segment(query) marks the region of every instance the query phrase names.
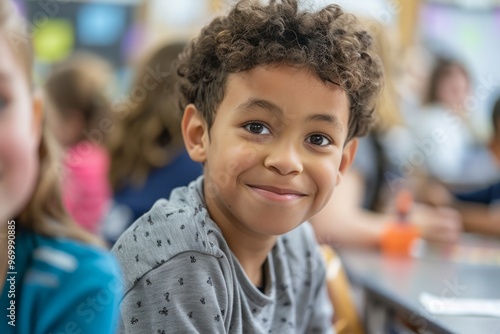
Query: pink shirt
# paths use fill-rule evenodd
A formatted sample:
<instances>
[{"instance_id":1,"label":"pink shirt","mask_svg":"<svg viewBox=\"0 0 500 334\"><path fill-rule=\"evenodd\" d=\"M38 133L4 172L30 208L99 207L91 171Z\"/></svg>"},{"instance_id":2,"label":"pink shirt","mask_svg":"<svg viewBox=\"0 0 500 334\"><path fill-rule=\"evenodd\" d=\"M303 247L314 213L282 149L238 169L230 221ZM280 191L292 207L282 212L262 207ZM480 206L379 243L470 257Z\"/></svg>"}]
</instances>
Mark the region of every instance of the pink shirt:
<instances>
[{"instance_id":1,"label":"pink shirt","mask_svg":"<svg viewBox=\"0 0 500 334\"><path fill-rule=\"evenodd\" d=\"M109 206L111 195L111 189L108 181L109 159L108 155L105 149L88 141L82 141L68 149L64 158L64 167L62 179L62 192L63 202L71 217L81 226L87 230L95 234L100 233L101 224Z\"/></svg>"}]
</instances>

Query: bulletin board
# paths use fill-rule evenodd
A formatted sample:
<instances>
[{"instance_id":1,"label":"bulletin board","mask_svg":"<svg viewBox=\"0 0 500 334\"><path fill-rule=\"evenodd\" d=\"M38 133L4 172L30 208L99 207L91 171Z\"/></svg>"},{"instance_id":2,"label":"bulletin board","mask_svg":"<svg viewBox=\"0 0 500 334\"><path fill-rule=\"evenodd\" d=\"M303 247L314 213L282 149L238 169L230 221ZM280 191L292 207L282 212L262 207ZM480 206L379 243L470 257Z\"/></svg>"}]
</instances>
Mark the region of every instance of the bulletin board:
<instances>
[{"instance_id":1,"label":"bulletin board","mask_svg":"<svg viewBox=\"0 0 500 334\"><path fill-rule=\"evenodd\" d=\"M86 50L94 53L108 60L117 68L124 66L129 56L133 51L140 40L141 27L135 24L134 16L137 5L135 1L64 1L38 0L32 1L14 0L14 2L30 24L30 32L33 41L37 62L45 64L51 64L62 60L76 50Z\"/></svg>"}]
</instances>

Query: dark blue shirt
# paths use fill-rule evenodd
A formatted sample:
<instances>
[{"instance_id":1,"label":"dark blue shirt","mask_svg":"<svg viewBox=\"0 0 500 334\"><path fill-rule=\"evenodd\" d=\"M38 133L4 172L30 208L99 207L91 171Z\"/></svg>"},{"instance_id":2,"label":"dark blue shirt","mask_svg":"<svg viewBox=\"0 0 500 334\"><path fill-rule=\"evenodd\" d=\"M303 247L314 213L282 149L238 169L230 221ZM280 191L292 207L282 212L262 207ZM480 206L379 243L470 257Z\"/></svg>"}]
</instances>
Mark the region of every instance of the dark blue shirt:
<instances>
[{"instance_id":1,"label":"dark blue shirt","mask_svg":"<svg viewBox=\"0 0 500 334\"><path fill-rule=\"evenodd\" d=\"M105 221L103 234L105 239L112 245L118 238L134 221L138 219L152 207L157 200L164 198L169 198L172 190L178 187L186 186L192 181L198 178L203 173L202 164L192 161L187 152L183 151L180 155L169 164L161 168L155 169L151 171L143 185L139 186L129 184L114 194L114 201L113 206L108 216Z\"/></svg>"},{"instance_id":2,"label":"dark blue shirt","mask_svg":"<svg viewBox=\"0 0 500 334\"><path fill-rule=\"evenodd\" d=\"M460 200L463 201L486 204L489 205L500 200L500 182L492 185L486 188L479 190L471 192L459 194L454 195Z\"/></svg>"}]
</instances>

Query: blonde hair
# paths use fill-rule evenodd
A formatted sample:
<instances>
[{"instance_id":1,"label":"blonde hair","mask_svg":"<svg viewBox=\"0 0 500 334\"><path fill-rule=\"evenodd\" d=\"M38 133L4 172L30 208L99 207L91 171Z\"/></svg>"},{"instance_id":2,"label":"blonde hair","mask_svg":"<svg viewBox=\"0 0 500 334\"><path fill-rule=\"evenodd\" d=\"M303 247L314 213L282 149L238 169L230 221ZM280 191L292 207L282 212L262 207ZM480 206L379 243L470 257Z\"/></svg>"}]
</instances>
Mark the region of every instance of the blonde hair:
<instances>
[{"instance_id":1,"label":"blonde hair","mask_svg":"<svg viewBox=\"0 0 500 334\"><path fill-rule=\"evenodd\" d=\"M34 192L26 207L18 216L18 222L24 227L37 233L51 237L63 236L77 240L102 246L103 242L81 229L70 219L65 210L61 199L56 169L57 161L60 152L55 140L45 128L43 123L43 132L38 151L40 164L39 171ZM20 64L26 72L28 83L32 83L33 53L30 38L23 29L25 23L16 12L9 1L2 1L0 3L0 33L7 35L8 42L16 54L16 58L20 60ZM23 37L23 43L14 44L10 36Z\"/></svg>"},{"instance_id":2,"label":"blonde hair","mask_svg":"<svg viewBox=\"0 0 500 334\"><path fill-rule=\"evenodd\" d=\"M116 107L114 114L122 120L117 121L117 127L110 137L108 143L111 160L110 171L110 181L114 190L118 190L127 183L142 184L152 169L163 167L179 154L183 147L182 137L180 127L180 117L173 94L173 84L172 65L185 46L181 43L162 45L150 55L146 59L138 69L134 82L131 96L125 104ZM134 99L134 91L144 91L142 98Z\"/></svg>"}]
</instances>

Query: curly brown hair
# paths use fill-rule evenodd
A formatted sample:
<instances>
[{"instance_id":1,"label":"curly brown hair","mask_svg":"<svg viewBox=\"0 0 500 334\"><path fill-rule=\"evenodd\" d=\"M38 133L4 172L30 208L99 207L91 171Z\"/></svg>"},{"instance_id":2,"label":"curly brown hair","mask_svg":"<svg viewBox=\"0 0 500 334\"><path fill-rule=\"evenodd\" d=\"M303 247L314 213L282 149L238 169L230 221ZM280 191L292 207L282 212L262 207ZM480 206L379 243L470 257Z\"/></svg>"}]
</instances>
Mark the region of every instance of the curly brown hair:
<instances>
[{"instance_id":1,"label":"curly brown hair","mask_svg":"<svg viewBox=\"0 0 500 334\"><path fill-rule=\"evenodd\" d=\"M204 118L209 128L213 122L216 111L224 96L228 74L249 70L259 65L276 64L285 64L312 69L321 80L337 83L347 92L350 102L349 130L347 140L366 134L374 120L374 106L383 81L382 69L378 59L371 49L372 39L368 32L362 29L356 17L346 13L337 5L330 5L317 12L310 12L299 10L298 0L271 0L267 6L251 0L240 0L226 16L217 17L203 29L198 37L190 43L181 56L177 65L179 108L183 111L188 104L194 104Z\"/></svg>"}]
</instances>

